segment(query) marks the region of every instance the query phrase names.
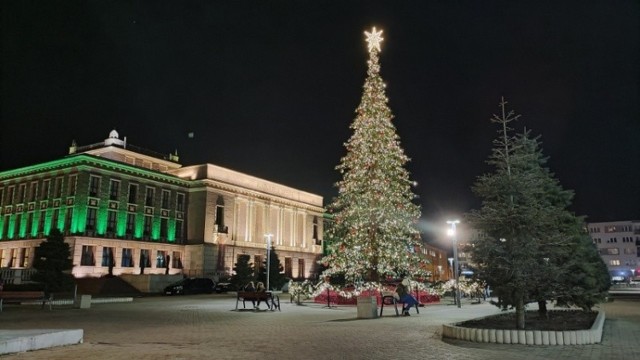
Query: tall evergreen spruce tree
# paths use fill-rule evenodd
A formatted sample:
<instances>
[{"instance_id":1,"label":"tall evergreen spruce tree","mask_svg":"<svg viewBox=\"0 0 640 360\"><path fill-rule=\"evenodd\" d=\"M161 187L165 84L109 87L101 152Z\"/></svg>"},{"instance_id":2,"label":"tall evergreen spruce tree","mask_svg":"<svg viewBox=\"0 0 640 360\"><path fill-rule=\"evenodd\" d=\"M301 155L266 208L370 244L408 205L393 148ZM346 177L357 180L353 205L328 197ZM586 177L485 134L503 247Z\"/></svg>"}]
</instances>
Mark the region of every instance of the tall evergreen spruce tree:
<instances>
[{"instance_id":1,"label":"tall evergreen spruce tree","mask_svg":"<svg viewBox=\"0 0 640 360\"><path fill-rule=\"evenodd\" d=\"M243 287L248 283L255 280L254 272L254 268L252 264L250 264L250 255L238 255L238 261L234 265L234 273L231 278L230 281L234 288L239 290Z\"/></svg>"},{"instance_id":2,"label":"tall evergreen spruce tree","mask_svg":"<svg viewBox=\"0 0 640 360\"><path fill-rule=\"evenodd\" d=\"M349 282L362 278L377 282L382 276L421 275L421 256L414 250L420 245L419 234L415 226L420 214L420 208L412 202L416 197L412 192L413 183L409 178L409 173L404 167L409 160L400 145L399 137L391 121L393 116L387 104L388 100L385 94L385 85L380 75L380 65L378 59L382 32L374 28L371 33L366 32L369 52L368 73L361 102L356 111L357 115L351 126L353 134L345 145L347 153L336 168L342 175L342 180L337 183L339 194L327 208L335 220L328 230L328 236L337 239L330 247L330 254L319 261L328 267L323 275L343 274Z\"/></svg>"},{"instance_id":3,"label":"tall evergreen spruce tree","mask_svg":"<svg viewBox=\"0 0 640 360\"><path fill-rule=\"evenodd\" d=\"M53 228L45 240L35 249L33 268L38 271L32 276L32 280L43 284L47 293L59 291L68 291L72 290L74 283L74 277L68 271L74 267L70 256L71 254L69 244L65 243L63 234L57 228Z\"/></svg>"},{"instance_id":4,"label":"tall evergreen spruce tree","mask_svg":"<svg viewBox=\"0 0 640 360\"><path fill-rule=\"evenodd\" d=\"M266 285L267 261L270 261L269 266L269 289L281 289L287 280L283 273L284 269L280 262L279 257L274 246L272 244L269 257L264 260L259 269L258 280L262 282Z\"/></svg>"},{"instance_id":5,"label":"tall evergreen spruce tree","mask_svg":"<svg viewBox=\"0 0 640 360\"><path fill-rule=\"evenodd\" d=\"M500 116L494 115L492 121L500 124L499 136L494 142L494 147L488 163L495 167L495 173L481 175L474 185L473 191L482 198L482 208L471 212L467 218L474 228L482 232L485 236L476 241L472 250L472 256L480 277L486 280L499 298L498 307L516 308L516 325L520 330L525 328L525 304L537 300L541 312L546 312L546 301L564 299L564 304L590 308L602 295L602 286L597 280L601 274L601 266L592 256L598 256L592 244L587 246L581 233L582 220L567 210L574 193L562 188L559 182L545 165L547 160L542 154L538 138L531 138L529 132L514 136L509 124L520 117L505 109L506 102L502 99ZM588 282L572 273L577 270L575 263L585 264L593 274Z\"/></svg>"}]
</instances>

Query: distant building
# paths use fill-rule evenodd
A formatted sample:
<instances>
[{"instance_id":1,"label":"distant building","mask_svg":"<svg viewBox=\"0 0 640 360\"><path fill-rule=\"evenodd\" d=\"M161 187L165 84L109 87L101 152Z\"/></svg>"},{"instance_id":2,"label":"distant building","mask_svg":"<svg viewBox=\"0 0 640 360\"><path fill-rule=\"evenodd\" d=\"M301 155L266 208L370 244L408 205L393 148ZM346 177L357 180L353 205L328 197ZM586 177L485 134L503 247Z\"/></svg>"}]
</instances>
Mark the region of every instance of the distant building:
<instances>
[{"instance_id":1,"label":"distant building","mask_svg":"<svg viewBox=\"0 0 640 360\"><path fill-rule=\"evenodd\" d=\"M624 281L635 278L640 277L640 221L615 221L613 222L607 222L587 223L588 231L602 258L606 264L614 281Z\"/></svg>"},{"instance_id":2,"label":"distant building","mask_svg":"<svg viewBox=\"0 0 640 360\"><path fill-rule=\"evenodd\" d=\"M216 278L230 274L239 256L249 256L253 264L263 264L268 241L273 242L287 277L296 278L316 277L315 260L322 254L323 212L323 197L211 164L184 166L178 163L178 154L162 155L130 145L114 130L104 142L82 147L72 144L67 157L26 167L0 172L0 267L17 269L32 267L34 250L46 237L52 228L60 228L71 247L74 267L73 274L77 277L106 275L111 262L113 274L178 274Z\"/></svg>"},{"instance_id":3,"label":"distant building","mask_svg":"<svg viewBox=\"0 0 640 360\"><path fill-rule=\"evenodd\" d=\"M433 282L446 281L453 278L452 272L448 262L447 252L437 247L423 243L421 246L420 250L425 257L429 260L429 264L426 265L427 269L431 274L429 280Z\"/></svg>"}]
</instances>

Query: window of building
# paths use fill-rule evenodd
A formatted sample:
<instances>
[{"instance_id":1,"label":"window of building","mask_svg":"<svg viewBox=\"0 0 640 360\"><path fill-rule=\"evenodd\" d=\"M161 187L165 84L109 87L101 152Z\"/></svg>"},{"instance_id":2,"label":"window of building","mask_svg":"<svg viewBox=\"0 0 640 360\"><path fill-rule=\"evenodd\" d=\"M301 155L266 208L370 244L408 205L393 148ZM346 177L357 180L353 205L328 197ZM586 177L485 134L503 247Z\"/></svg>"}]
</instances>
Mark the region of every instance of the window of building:
<instances>
[{"instance_id":1,"label":"window of building","mask_svg":"<svg viewBox=\"0 0 640 360\"><path fill-rule=\"evenodd\" d=\"M105 267L114 266L115 266L115 261L113 248L111 247L103 247L102 255L102 259L101 266Z\"/></svg>"},{"instance_id":2,"label":"window of building","mask_svg":"<svg viewBox=\"0 0 640 360\"><path fill-rule=\"evenodd\" d=\"M5 258L7 251L3 249L0 249L0 268L5 267Z\"/></svg>"},{"instance_id":3,"label":"window of building","mask_svg":"<svg viewBox=\"0 0 640 360\"><path fill-rule=\"evenodd\" d=\"M50 229L58 229L61 227L58 225L59 217L59 209L54 209L53 211Z\"/></svg>"},{"instance_id":4,"label":"window of building","mask_svg":"<svg viewBox=\"0 0 640 360\"><path fill-rule=\"evenodd\" d=\"M151 233L152 217L150 216L145 216L144 218L143 235L148 237Z\"/></svg>"},{"instance_id":5,"label":"window of building","mask_svg":"<svg viewBox=\"0 0 640 360\"><path fill-rule=\"evenodd\" d=\"M167 238L168 224L168 219L164 218L161 218L160 221L160 236L162 239L166 239Z\"/></svg>"},{"instance_id":6,"label":"window of building","mask_svg":"<svg viewBox=\"0 0 640 360\"><path fill-rule=\"evenodd\" d=\"M21 184L19 185L18 196L18 203L23 203L25 202L26 192L26 186L25 184Z\"/></svg>"},{"instance_id":7,"label":"window of building","mask_svg":"<svg viewBox=\"0 0 640 360\"><path fill-rule=\"evenodd\" d=\"M30 186L29 191L28 201L30 202L34 202L37 200L38 188L38 182L32 182Z\"/></svg>"},{"instance_id":8,"label":"window of building","mask_svg":"<svg viewBox=\"0 0 640 360\"><path fill-rule=\"evenodd\" d=\"M121 266L124 267L132 267L134 266L133 259L133 252L131 248L123 248L122 251L122 255Z\"/></svg>"},{"instance_id":9,"label":"window of building","mask_svg":"<svg viewBox=\"0 0 640 360\"><path fill-rule=\"evenodd\" d=\"M303 259L298 259L298 279L304 279L305 277L305 260Z\"/></svg>"},{"instance_id":10,"label":"window of building","mask_svg":"<svg viewBox=\"0 0 640 360\"><path fill-rule=\"evenodd\" d=\"M292 258L290 257L285 257L285 261L284 272L286 277L292 278Z\"/></svg>"},{"instance_id":11,"label":"window of building","mask_svg":"<svg viewBox=\"0 0 640 360\"><path fill-rule=\"evenodd\" d=\"M176 251L174 251L172 257L171 262L172 260L172 268L181 269L182 269L181 253Z\"/></svg>"},{"instance_id":12,"label":"window of building","mask_svg":"<svg viewBox=\"0 0 640 360\"><path fill-rule=\"evenodd\" d=\"M60 198L62 197L63 187L63 178L61 177L59 177L55 179L54 193L54 197L56 198Z\"/></svg>"},{"instance_id":13,"label":"window of building","mask_svg":"<svg viewBox=\"0 0 640 360\"><path fill-rule=\"evenodd\" d=\"M146 249L141 249L140 252L140 267L148 268L151 267L150 254L150 250Z\"/></svg>"},{"instance_id":14,"label":"window of building","mask_svg":"<svg viewBox=\"0 0 640 360\"><path fill-rule=\"evenodd\" d=\"M164 251L158 250L156 256L156 268L163 268L167 267L166 256L166 252Z\"/></svg>"},{"instance_id":15,"label":"window of building","mask_svg":"<svg viewBox=\"0 0 640 360\"><path fill-rule=\"evenodd\" d=\"M17 213L15 219L15 225L14 229L19 229L21 228L22 222L22 215L21 213ZM24 235L21 230L15 231L17 230L14 230L14 238L17 237L24 237ZM17 235L16 233L17 231Z\"/></svg>"},{"instance_id":16,"label":"window of building","mask_svg":"<svg viewBox=\"0 0 640 360\"><path fill-rule=\"evenodd\" d=\"M10 234L9 233L9 226L8 226L10 218L10 215L5 215L4 220L4 224L5 224L2 230L2 239L8 239Z\"/></svg>"},{"instance_id":17,"label":"window of building","mask_svg":"<svg viewBox=\"0 0 640 360\"><path fill-rule=\"evenodd\" d=\"M94 266L95 264L95 247L93 246L84 245L82 248L81 260L80 265L83 266Z\"/></svg>"},{"instance_id":18,"label":"window of building","mask_svg":"<svg viewBox=\"0 0 640 360\"><path fill-rule=\"evenodd\" d=\"M134 184L130 184L129 187L128 202L133 204L137 203L137 195L138 185Z\"/></svg>"},{"instance_id":19,"label":"window of building","mask_svg":"<svg viewBox=\"0 0 640 360\"><path fill-rule=\"evenodd\" d=\"M14 267L15 264L17 264L18 250L19 249L14 248L10 250L11 252L9 257L9 261L7 265L7 267Z\"/></svg>"},{"instance_id":20,"label":"window of building","mask_svg":"<svg viewBox=\"0 0 640 360\"><path fill-rule=\"evenodd\" d=\"M73 217L73 208L67 208L66 211L64 227L64 230L69 231L71 231L71 225Z\"/></svg>"},{"instance_id":21,"label":"window of building","mask_svg":"<svg viewBox=\"0 0 640 360\"><path fill-rule=\"evenodd\" d=\"M87 230L95 230L96 225L96 221L97 209L93 208L88 208L87 212L86 229Z\"/></svg>"},{"instance_id":22,"label":"window of building","mask_svg":"<svg viewBox=\"0 0 640 360\"><path fill-rule=\"evenodd\" d=\"M26 268L30 267L31 264L29 263L30 255L30 248L23 248L22 250L21 263L21 267Z\"/></svg>"},{"instance_id":23,"label":"window of building","mask_svg":"<svg viewBox=\"0 0 640 360\"><path fill-rule=\"evenodd\" d=\"M607 249L607 254L610 255L618 255L619 253L619 249L617 248L607 248L606 251Z\"/></svg>"},{"instance_id":24,"label":"window of building","mask_svg":"<svg viewBox=\"0 0 640 360\"><path fill-rule=\"evenodd\" d=\"M30 236L32 235L33 223L34 214L33 212L29 212L27 215L27 227L26 225L27 232L26 236Z\"/></svg>"},{"instance_id":25,"label":"window of building","mask_svg":"<svg viewBox=\"0 0 640 360\"><path fill-rule=\"evenodd\" d=\"M151 187L147 187L146 189L145 204L147 206L153 206L154 204L155 189Z\"/></svg>"},{"instance_id":26,"label":"window of building","mask_svg":"<svg viewBox=\"0 0 640 360\"><path fill-rule=\"evenodd\" d=\"M632 248L624 248L624 254L634 254L636 253L636 249Z\"/></svg>"},{"instance_id":27,"label":"window of building","mask_svg":"<svg viewBox=\"0 0 640 360\"><path fill-rule=\"evenodd\" d=\"M44 180L43 183L41 190L41 194L40 198L44 200L48 199L49 198L50 184L50 180L46 179L48 180Z\"/></svg>"},{"instance_id":28,"label":"window of building","mask_svg":"<svg viewBox=\"0 0 640 360\"><path fill-rule=\"evenodd\" d=\"M161 206L163 209L167 209L169 208L170 192L167 190L162 190L162 197Z\"/></svg>"},{"instance_id":29,"label":"window of building","mask_svg":"<svg viewBox=\"0 0 640 360\"><path fill-rule=\"evenodd\" d=\"M217 232L225 232L224 229L225 229L224 222L224 200L222 196L218 196L218 198L216 202L216 211L215 224L215 228Z\"/></svg>"},{"instance_id":30,"label":"window of building","mask_svg":"<svg viewBox=\"0 0 640 360\"><path fill-rule=\"evenodd\" d=\"M125 233L128 235L129 235L133 234L134 230L135 222L135 218L136 214L134 213L128 213L127 216L127 220Z\"/></svg>"},{"instance_id":31,"label":"window of building","mask_svg":"<svg viewBox=\"0 0 640 360\"><path fill-rule=\"evenodd\" d=\"M176 220L175 231L175 239L178 240L182 240L183 238L183 221L179 220Z\"/></svg>"},{"instance_id":32,"label":"window of building","mask_svg":"<svg viewBox=\"0 0 640 360\"><path fill-rule=\"evenodd\" d=\"M77 185L77 175L70 175L68 179L68 195L70 196L74 196L76 195Z\"/></svg>"},{"instance_id":33,"label":"window of building","mask_svg":"<svg viewBox=\"0 0 640 360\"><path fill-rule=\"evenodd\" d=\"M3 206L4 202L4 188L0 188L0 207Z\"/></svg>"},{"instance_id":34,"label":"window of building","mask_svg":"<svg viewBox=\"0 0 640 360\"><path fill-rule=\"evenodd\" d=\"M318 232L318 220L317 216L314 216L313 221L313 238L315 245L321 245L321 239L319 239Z\"/></svg>"},{"instance_id":35,"label":"window of building","mask_svg":"<svg viewBox=\"0 0 640 360\"><path fill-rule=\"evenodd\" d=\"M110 194L109 196L110 200L118 200L119 195L120 181L111 179L113 180L110 180Z\"/></svg>"},{"instance_id":36,"label":"window of building","mask_svg":"<svg viewBox=\"0 0 640 360\"><path fill-rule=\"evenodd\" d=\"M177 211L184 211L184 205L185 207L184 200L184 194L180 193L178 193L176 197L177 198L177 202L176 207Z\"/></svg>"},{"instance_id":37,"label":"window of building","mask_svg":"<svg viewBox=\"0 0 640 360\"><path fill-rule=\"evenodd\" d=\"M620 265L620 261L616 259L614 260L610 260L610 265L613 266L618 266Z\"/></svg>"},{"instance_id":38,"label":"window of building","mask_svg":"<svg viewBox=\"0 0 640 360\"><path fill-rule=\"evenodd\" d=\"M45 219L46 215L46 211L41 211L40 214L39 219L37 232L40 234L43 234L44 232Z\"/></svg>"},{"instance_id":39,"label":"window of building","mask_svg":"<svg viewBox=\"0 0 640 360\"><path fill-rule=\"evenodd\" d=\"M9 186L8 188L6 201L5 205L12 205L14 200L14 194L15 190L14 186Z\"/></svg>"},{"instance_id":40,"label":"window of building","mask_svg":"<svg viewBox=\"0 0 640 360\"><path fill-rule=\"evenodd\" d=\"M100 185L100 182L101 178L96 176L90 176L89 189L89 196L94 197L98 197Z\"/></svg>"},{"instance_id":41,"label":"window of building","mask_svg":"<svg viewBox=\"0 0 640 360\"><path fill-rule=\"evenodd\" d=\"M116 211L108 211L107 222L107 232L112 233L114 233L116 230L117 216Z\"/></svg>"}]
</instances>

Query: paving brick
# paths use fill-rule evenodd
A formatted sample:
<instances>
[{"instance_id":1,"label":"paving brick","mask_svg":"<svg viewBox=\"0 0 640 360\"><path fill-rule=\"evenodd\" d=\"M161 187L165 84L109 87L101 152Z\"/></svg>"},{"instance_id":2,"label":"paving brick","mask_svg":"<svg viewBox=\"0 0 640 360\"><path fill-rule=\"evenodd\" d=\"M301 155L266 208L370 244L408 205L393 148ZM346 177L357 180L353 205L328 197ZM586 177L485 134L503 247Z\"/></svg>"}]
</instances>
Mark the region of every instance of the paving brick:
<instances>
[{"instance_id":1,"label":"paving brick","mask_svg":"<svg viewBox=\"0 0 640 360\"><path fill-rule=\"evenodd\" d=\"M356 307L346 306L329 309L317 304L305 303L301 306L282 301L282 311L231 311L235 306L235 299L227 295L197 295L180 297L159 297L137 298L131 303L96 304L86 310L58 307L51 312L28 306L10 306L0 315L1 327L8 329L84 328L84 344L11 355L12 359L241 359L263 358L270 359L432 359L474 360L483 359L625 359L640 358L640 340L634 335L640 332L640 302L618 301L602 305L607 315L602 343L597 345L539 346L466 342L441 338L442 324L500 313L499 309L486 303L475 305L465 304L461 309L443 304L427 306L409 317L384 316L377 319L357 319Z\"/></svg>"}]
</instances>

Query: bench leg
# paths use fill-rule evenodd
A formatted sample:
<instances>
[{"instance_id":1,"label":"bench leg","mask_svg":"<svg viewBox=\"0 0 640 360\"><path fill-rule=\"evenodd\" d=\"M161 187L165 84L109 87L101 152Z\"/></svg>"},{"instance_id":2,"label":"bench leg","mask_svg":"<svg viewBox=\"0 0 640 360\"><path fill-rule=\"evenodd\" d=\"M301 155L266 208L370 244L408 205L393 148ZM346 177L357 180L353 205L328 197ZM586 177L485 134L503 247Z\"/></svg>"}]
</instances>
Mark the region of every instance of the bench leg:
<instances>
[{"instance_id":1,"label":"bench leg","mask_svg":"<svg viewBox=\"0 0 640 360\"><path fill-rule=\"evenodd\" d=\"M396 315L397 316L399 316L399 314L397 306L398 302L394 299L394 307Z\"/></svg>"}]
</instances>

